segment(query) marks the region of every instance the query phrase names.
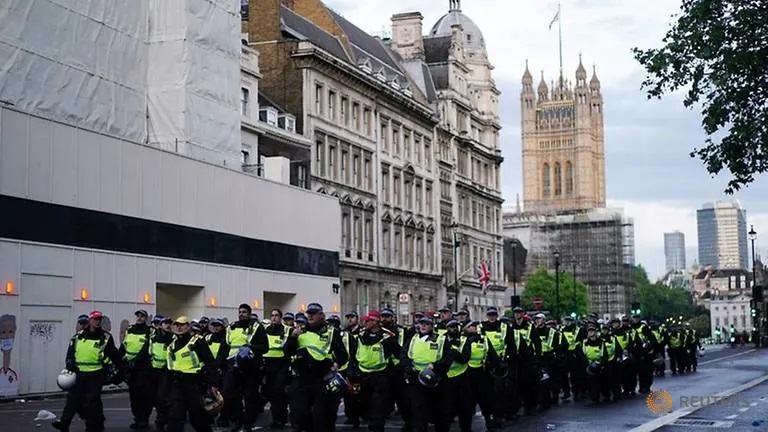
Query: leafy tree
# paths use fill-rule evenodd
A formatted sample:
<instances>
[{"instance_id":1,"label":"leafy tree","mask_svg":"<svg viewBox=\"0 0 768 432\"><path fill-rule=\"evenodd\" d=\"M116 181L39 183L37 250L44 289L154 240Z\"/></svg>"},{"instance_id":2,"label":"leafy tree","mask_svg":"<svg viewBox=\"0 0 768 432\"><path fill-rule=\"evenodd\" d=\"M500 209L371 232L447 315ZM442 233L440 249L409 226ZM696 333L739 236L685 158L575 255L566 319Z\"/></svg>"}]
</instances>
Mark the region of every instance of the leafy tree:
<instances>
[{"instance_id":1,"label":"leafy tree","mask_svg":"<svg viewBox=\"0 0 768 432\"><path fill-rule=\"evenodd\" d=\"M561 317L554 317L556 305L556 277L554 272L550 272L545 269L540 269L527 279L524 290L521 296L521 302L524 309L529 310L534 310L533 301L533 297L540 297L543 302L542 309L550 311L554 318L559 319ZM560 312L562 316L574 312L574 279L572 274L561 271L559 276L560 306ZM575 289L576 311L577 315L581 316L586 315L588 308L588 300L587 287L576 279Z\"/></svg>"},{"instance_id":2,"label":"leafy tree","mask_svg":"<svg viewBox=\"0 0 768 432\"><path fill-rule=\"evenodd\" d=\"M670 317L678 317L682 316L684 320L689 320L700 315L709 313L703 307L693 305L692 297L690 293L682 288L672 287L659 283L653 283L648 280L647 274L642 266L638 266L634 268L633 277L633 281L635 285L636 299L640 303L641 315L646 318L662 321Z\"/></svg>"},{"instance_id":3,"label":"leafy tree","mask_svg":"<svg viewBox=\"0 0 768 432\"><path fill-rule=\"evenodd\" d=\"M642 85L649 98L657 98L680 89L688 90L683 104L690 109L695 105L701 106L702 126L708 137L703 148L695 148L689 155L702 159L709 174L718 175L725 167L731 174L725 193L731 193L754 181L754 175L768 171L768 97L768 15L765 0L683 0L680 14L673 16L677 20L662 40L663 46L657 49L632 49L636 60L646 69L648 76Z\"/></svg>"}]
</instances>

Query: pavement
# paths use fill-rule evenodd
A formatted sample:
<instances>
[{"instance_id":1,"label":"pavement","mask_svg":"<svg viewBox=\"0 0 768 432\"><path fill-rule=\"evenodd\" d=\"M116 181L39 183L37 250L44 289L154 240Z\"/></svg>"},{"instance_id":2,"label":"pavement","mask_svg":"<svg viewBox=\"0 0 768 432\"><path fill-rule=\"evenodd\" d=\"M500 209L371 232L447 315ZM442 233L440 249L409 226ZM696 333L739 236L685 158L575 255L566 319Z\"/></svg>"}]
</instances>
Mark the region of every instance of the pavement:
<instances>
[{"instance_id":1,"label":"pavement","mask_svg":"<svg viewBox=\"0 0 768 432\"><path fill-rule=\"evenodd\" d=\"M653 390L667 394L672 406L657 415L649 409L644 397L594 407L586 402L566 402L545 412L522 418L508 425L506 431L540 431L607 432L621 431L648 432L655 430L666 432L692 432L696 430L768 431L768 349L755 350L750 347L732 348L721 346L708 346L706 354L700 361L698 373L679 376L668 376L654 380ZM39 410L47 410L59 415L63 406L63 399L54 397L37 400L27 400L0 404L0 432L53 431L49 421L33 421ZM129 432L127 425L132 421L126 393L104 394L106 431ZM397 419L388 422L387 432L401 431L402 422ZM268 430L269 414L263 416L256 430ZM352 431L351 427L343 424L344 418L340 415L337 427L338 431ZM477 415L473 428L476 432L484 430L482 418ZM83 431L84 426L79 420L73 423L72 432Z\"/></svg>"}]
</instances>

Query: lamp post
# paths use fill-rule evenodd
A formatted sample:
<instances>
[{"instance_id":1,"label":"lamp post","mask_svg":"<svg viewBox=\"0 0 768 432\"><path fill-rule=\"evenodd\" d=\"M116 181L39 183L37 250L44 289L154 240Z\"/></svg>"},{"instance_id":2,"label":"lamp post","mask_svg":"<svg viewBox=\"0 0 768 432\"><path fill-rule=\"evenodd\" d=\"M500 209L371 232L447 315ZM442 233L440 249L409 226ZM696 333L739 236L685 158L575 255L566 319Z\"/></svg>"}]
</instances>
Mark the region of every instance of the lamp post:
<instances>
[{"instance_id":1,"label":"lamp post","mask_svg":"<svg viewBox=\"0 0 768 432\"><path fill-rule=\"evenodd\" d=\"M755 312L753 326L755 329L755 343L756 347L761 347L761 307L758 307L758 303L757 301L759 297L756 294L758 289L756 281L756 267L755 262L756 260L755 243L757 235L753 225L750 225L750 231L747 233L751 242L752 252L752 302Z\"/></svg>"},{"instance_id":2,"label":"lamp post","mask_svg":"<svg viewBox=\"0 0 768 432\"><path fill-rule=\"evenodd\" d=\"M572 277L573 281L572 288L572 303L573 301L572 308L572 312L577 315L577 305L576 282L576 260L572 258Z\"/></svg>"},{"instance_id":3,"label":"lamp post","mask_svg":"<svg viewBox=\"0 0 768 432\"><path fill-rule=\"evenodd\" d=\"M460 244L461 244L458 237L458 223L454 221L450 226L452 228L453 252L454 283L454 305L457 312L459 307L458 303L460 291L460 285L458 267L458 256Z\"/></svg>"},{"instance_id":4,"label":"lamp post","mask_svg":"<svg viewBox=\"0 0 768 432\"><path fill-rule=\"evenodd\" d=\"M559 320L560 316L559 311L560 313L560 306L559 279L560 257L560 253L556 250L553 254L555 260L556 282L556 294L555 315L555 319Z\"/></svg>"},{"instance_id":5,"label":"lamp post","mask_svg":"<svg viewBox=\"0 0 768 432\"><path fill-rule=\"evenodd\" d=\"M513 292L513 296L517 297L516 280L516 244L514 241L511 246L512 246L512 274Z\"/></svg>"}]
</instances>

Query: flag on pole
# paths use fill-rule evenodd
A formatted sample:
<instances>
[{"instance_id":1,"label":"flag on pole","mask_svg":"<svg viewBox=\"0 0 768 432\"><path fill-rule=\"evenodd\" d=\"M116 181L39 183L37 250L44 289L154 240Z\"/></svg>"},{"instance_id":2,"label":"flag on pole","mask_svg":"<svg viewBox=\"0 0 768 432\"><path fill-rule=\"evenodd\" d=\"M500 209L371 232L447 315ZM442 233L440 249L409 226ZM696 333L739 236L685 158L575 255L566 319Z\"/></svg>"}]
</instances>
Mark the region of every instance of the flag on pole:
<instances>
[{"instance_id":1,"label":"flag on pole","mask_svg":"<svg viewBox=\"0 0 768 432\"><path fill-rule=\"evenodd\" d=\"M491 275L488 269L487 264L485 260L483 260L479 268L480 275L479 280L482 286L483 295L487 295L487 288L491 279Z\"/></svg>"},{"instance_id":2,"label":"flag on pole","mask_svg":"<svg viewBox=\"0 0 768 432\"><path fill-rule=\"evenodd\" d=\"M558 3L558 10L557 12L551 21L549 25L548 30L551 30L553 25L560 20L560 6Z\"/></svg>"}]
</instances>

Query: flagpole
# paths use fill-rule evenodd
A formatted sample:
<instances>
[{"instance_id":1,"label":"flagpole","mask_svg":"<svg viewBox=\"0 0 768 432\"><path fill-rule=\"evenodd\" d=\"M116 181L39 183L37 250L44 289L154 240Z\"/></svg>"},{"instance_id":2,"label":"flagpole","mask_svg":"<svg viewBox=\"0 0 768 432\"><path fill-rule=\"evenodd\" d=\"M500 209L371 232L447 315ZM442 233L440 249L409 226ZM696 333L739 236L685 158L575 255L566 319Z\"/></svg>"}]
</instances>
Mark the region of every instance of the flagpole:
<instances>
[{"instance_id":1,"label":"flagpole","mask_svg":"<svg viewBox=\"0 0 768 432\"><path fill-rule=\"evenodd\" d=\"M560 90L562 90L564 85L563 78L563 59L562 36L562 24L561 26L562 20L561 5L562 4L558 3L558 26L559 48L559 61L560 71L559 82Z\"/></svg>"}]
</instances>

